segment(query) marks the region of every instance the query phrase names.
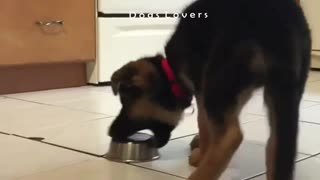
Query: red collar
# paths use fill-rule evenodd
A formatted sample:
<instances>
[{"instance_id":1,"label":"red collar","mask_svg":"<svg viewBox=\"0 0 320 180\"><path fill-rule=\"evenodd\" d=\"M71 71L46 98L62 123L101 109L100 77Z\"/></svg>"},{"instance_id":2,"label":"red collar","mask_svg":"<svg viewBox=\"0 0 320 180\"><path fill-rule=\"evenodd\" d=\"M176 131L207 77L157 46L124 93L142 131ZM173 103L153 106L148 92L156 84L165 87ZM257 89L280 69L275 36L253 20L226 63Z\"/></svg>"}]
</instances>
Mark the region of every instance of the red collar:
<instances>
[{"instance_id":1,"label":"red collar","mask_svg":"<svg viewBox=\"0 0 320 180\"><path fill-rule=\"evenodd\" d=\"M184 98L188 97L187 96L181 85L178 82L172 69L169 64L167 59L165 58L163 58L161 64L162 64L162 68L164 71L170 83L172 93L173 93L175 97L179 99Z\"/></svg>"}]
</instances>

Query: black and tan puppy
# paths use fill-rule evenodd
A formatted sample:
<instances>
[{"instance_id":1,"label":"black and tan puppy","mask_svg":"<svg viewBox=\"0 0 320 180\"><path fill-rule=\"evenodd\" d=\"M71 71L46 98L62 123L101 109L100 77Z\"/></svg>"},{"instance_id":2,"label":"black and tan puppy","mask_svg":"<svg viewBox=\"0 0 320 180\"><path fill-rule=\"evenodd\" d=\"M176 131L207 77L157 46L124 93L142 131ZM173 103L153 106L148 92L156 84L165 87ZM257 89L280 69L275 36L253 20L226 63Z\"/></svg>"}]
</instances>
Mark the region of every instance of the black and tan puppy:
<instances>
[{"instance_id":1,"label":"black and tan puppy","mask_svg":"<svg viewBox=\"0 0 320 180\"><path fill-rule=\"evenodd\" d=\"M188 16L181 19L174 33L165 48L165 58L160 55L143 58L130 62L114 73L112 77L112 86L115 94L119 93L121 102L123 106L120 113L110 128L109 133L113 138L123 139L139 130L150 129L155 133L157 147L162 147L168 142L171 132L178 124L184 109L190 105L191 97L196 96L199 113L198 121L200 133L200 150L196 148L191 157L190 163L198 165L197 170L190 176L188 180L217 180L225 169L241 142L243 137L238 120L239 113L255 89L264 86L265 103L268 108L271 133L267 147L267 172L268 180L292 180L297 143L299 108L310 64L311 40L308 25L301 8L292 0L198 0L185 9L185 13L207 13L208 17Z\"/></svg>"}]
</instances>

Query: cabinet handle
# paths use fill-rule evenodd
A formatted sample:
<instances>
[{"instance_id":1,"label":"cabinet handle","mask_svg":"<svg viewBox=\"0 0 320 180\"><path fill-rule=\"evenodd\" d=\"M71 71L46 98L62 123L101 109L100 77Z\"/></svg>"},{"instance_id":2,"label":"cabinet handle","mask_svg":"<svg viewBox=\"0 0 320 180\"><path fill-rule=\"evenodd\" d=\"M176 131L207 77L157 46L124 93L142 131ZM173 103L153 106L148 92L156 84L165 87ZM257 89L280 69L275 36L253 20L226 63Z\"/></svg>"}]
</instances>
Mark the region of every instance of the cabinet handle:
<instances>
[{"instance_id":1,"label":"cabinet handle","mask_svg":"<svg viewBox=\"0 0 320 180\"><path fill-rule=\"evenodd\" d=\"M60 26L64 25L64 21L62 20L58 20L54 21L45 21L47 22L41 21L37 21L36 24L40 26L47 26L58 25L62 25Z\"/></svg>"}]
</instances>

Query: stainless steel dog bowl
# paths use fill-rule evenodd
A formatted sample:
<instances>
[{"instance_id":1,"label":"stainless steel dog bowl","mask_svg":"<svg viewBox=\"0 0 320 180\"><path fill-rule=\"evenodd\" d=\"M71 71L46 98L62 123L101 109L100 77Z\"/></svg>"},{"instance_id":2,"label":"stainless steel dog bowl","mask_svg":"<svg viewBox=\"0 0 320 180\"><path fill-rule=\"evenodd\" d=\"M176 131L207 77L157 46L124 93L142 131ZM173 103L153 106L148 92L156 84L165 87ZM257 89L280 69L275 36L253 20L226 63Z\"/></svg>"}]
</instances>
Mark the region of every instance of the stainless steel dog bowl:
<instances>
[{"instance_id":1,"label":"stainless steel dog bowl","mask_svg":"<svg viewBox=\"0 0 320 180\"><path fill-rule=\"evenodd\" d=\"M137 133L127 138L129 139L124 142L123 142L112 140L110 144L110 147L108 152L105 156L105 158L112 161L129 163L133 163L150 161L158 159L160 156L157 148L151 146L151 145L153 141L153 136L148 134L142 133Z\"/></svg>"}]
</instances>

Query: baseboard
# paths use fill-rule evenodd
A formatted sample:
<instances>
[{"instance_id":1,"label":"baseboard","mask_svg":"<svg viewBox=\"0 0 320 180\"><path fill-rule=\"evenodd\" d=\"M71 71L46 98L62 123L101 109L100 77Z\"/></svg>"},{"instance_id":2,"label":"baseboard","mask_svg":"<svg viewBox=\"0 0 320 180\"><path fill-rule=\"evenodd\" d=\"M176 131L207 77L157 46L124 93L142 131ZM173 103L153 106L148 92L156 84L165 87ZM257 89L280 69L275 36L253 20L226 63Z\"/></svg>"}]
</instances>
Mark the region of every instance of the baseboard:
<instances>
[{"instance_id":1,"label":"baseboard","mask_svg":"<svg viewBox=\"0 0 320 180\"><path fill-rule=\"evenodd\" d=\"M311 66L312 68L316 68L319 69L320 67L320 52L314 52L312 55L312 59Z\"/></svg>"},{"instance_id":2,"label":"baseboard","mask_svg":"<svg viewBox=\"0 0 320 180\"><path fill-rule=\"evenodd\" d=\"M73 87L77 87L81 86L86 85L86 63L70 63L68 64L52 64L34 65L20 66L0 67L0 94L7 94L25 92L44 90L63 88Z\"/></svg>"},{"instance_id":3,"label":"baseboard","mask_svg":"<svg viewBox=\"0 0 320 180\"><path fill-rule=\"evenodd\" d=\"M107 86L111 86L111 82L109 80L108 82L104 82L94 83L87 83L90 85L98 87Z\"/></svg>"}]
</instances>

